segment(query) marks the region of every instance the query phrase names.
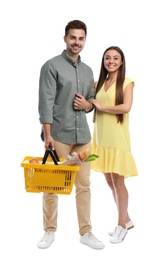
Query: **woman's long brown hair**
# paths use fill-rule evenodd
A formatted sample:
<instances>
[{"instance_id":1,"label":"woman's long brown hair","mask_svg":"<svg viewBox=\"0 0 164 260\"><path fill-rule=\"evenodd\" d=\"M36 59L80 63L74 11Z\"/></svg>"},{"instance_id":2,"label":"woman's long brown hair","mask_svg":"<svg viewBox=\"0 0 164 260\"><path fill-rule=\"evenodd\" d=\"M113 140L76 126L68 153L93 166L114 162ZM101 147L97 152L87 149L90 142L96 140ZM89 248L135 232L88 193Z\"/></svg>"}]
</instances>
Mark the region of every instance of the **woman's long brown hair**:
<instances>
[{"instance_id":1,"label":"woman's long brown hair","mask_svg":"<svg viewBox=\"0 0 164 260\"><path fill-rule=\"evenodd\" d=\"M123 52L119 47L115 46L111 46L104 51L101 64L100 72L98 80L96 86L96 95L102 87L108 75L108 71L105 69L104 64L104 57L107 51L111 50L115 50L120 53L121 57L122 64L119 69L118 72L118 74L116 82L116 90L115 105L118 105L123 103L123 85L125 77L126 66L125 61L125 57ZM116 114L117 122L119 123L123 123L123 114ZM94 112L94 117L93 121L95 121L95 114ZM110 79L110 74L109 77Z\"/></svg>"}]
</instances>

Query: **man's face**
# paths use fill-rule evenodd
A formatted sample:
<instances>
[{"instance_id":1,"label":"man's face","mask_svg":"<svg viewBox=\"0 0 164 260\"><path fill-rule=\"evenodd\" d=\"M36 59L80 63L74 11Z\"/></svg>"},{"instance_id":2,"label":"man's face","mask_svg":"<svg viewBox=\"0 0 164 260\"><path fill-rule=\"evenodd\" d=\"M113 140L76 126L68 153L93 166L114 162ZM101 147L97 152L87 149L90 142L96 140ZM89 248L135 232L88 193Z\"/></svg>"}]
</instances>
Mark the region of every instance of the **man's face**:
<instances>
[{"instance_id":1,"label":"man's face","mask_svg":"<svg viewBox=\"0 0 164 260\"><path fill-rule=\"evenodd\" d=\"M70 29L69 32L70 33L66 36L64 36L64 40L66 44L66 52L69 53L67 54L71 56L73 55L77 55L81 52L84 47L86 39L85 31L81 29Z\"/></svg>"}]
</instances>

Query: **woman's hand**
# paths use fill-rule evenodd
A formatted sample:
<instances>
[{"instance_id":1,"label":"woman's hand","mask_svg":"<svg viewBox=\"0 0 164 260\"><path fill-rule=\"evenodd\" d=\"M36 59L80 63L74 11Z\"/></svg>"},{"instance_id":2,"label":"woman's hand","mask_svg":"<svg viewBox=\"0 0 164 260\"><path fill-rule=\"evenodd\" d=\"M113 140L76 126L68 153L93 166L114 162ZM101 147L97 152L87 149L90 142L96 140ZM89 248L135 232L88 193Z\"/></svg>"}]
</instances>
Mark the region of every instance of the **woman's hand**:
<instances>
[{"instance_id":1,"label":"woman's hand","mask_svg":"<svg viewBox=\"0 0 164 260\"><path fill-rule=\"evenodd\" d=\"M102 111L103 111L103 108L100 102L95 99L91 99L90 102L91 103L95 106L97 110Z\"/></svg>"}]
</instances>

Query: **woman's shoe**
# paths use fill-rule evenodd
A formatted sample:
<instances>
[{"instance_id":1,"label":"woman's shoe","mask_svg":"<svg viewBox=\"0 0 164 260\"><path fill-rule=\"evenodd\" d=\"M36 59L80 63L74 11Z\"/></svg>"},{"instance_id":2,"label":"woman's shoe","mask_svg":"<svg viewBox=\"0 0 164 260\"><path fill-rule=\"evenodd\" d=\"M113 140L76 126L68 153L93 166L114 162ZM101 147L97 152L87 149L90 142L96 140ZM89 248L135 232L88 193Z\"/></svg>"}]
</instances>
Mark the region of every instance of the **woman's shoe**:
<instances>
[{"instance_id":1,"label":"woman's shoe","mask_svg":"<svg viewBox=\"0 0 164 260\"><path fill-rule=\"evenodd\" d=\"M135 227L134 226L134 225L132 221L130 220L126 225L126 229L129 230ZM114 232L115 231L112 231L107 233L111 236L113 236Z\"/></svg>"},{"instance_id":2,"label":"woman's shoe","mask_svg":"<svg viewBox=\"0 0 164 260\"><path fill-rule=\"evenodd\" d=\"M128 232L127 228L123 228L122 226L118 225L115 229L114 233L110 240L111 243L119 243L123 241Z\"/></svg>"}]
</instances>

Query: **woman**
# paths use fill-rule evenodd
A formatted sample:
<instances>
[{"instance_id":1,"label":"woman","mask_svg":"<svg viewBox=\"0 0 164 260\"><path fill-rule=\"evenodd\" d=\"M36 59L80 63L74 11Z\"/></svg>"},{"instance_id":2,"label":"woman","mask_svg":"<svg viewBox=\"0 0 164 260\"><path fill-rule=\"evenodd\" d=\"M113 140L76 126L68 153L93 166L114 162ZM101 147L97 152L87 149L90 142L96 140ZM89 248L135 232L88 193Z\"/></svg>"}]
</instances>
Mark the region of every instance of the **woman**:
<instances>
[{"instance_id":1,"label":"woman","mask_svg":"<svg viewBox=\"0 0 164 260\"><path fill-rule=\"evenodd\" d=\"M136 165L131 152L129 129L128 130L129 113L132 106L134 82L129 78L125 78L125 58L124 54L120 48L116 46L110 46L103 54L99 78L96 84L96 98L90 102L95 106L94 121L94 127L92 145L92 153L99 155L99 158L92 162L92 168L94 171L103 172L108 185L111 188L114 199L117 206L118 214L118 222L117 226L113 232L109 232L111 243L118 243L123 241L129 229L135 226L134 225L129 216L128 211L128 192L125 183L125 178L138 175Z\"/></svg>"}]
</instances>

